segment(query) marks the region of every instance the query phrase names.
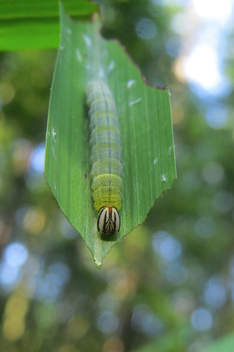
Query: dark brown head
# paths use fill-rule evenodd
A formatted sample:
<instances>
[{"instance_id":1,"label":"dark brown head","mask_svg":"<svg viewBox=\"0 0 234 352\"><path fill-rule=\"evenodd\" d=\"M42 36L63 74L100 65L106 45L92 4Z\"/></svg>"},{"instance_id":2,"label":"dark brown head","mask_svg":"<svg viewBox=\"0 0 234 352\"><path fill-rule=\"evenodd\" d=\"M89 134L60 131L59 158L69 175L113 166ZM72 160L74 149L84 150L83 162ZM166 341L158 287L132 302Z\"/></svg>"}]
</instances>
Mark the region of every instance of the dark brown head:
<instances>
[{"instance_id":1,"label":"dark brown head","mask_svg":"<svg viewBox=\"0 0 234 352\"><path fill-rule=\"evenodd\" d=\"M110 236L115 235L120 230L120 226L121 222L119 214L116 208L107 206L100 209L98 218L97 223L97 228L99 232L103 235Z\"/></svg>"}]
</instances>

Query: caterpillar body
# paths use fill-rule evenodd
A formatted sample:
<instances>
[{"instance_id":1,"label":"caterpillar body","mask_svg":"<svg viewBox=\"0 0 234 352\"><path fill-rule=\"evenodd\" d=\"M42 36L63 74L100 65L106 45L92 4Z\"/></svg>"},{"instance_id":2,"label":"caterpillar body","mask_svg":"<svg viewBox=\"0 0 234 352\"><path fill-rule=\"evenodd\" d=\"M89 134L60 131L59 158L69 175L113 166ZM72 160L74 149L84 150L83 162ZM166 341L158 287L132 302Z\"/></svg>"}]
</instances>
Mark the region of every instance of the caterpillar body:
<instances>
[{"instance_id":1,"label":"caterpillar body","mask_svg":"<svg viewBox=\"0 0 234 352\"><path fill-rule=\"evenodd\" d=\"M119 232L121 223L119 214L122 204L122 195L123 185L122 178L123 174L122 167L121 147L120 136L117 113L114 98L107 84L100 80L89 81L86 88L87 98L87 104L89 108L90 125L91 135L90 139L91 147L91 159L92 167L91 171L92 183L91 187L94 203L94 207L100 212L97 220L97 230L103 235L113 235Z\"/></svg>"}]
</instances>

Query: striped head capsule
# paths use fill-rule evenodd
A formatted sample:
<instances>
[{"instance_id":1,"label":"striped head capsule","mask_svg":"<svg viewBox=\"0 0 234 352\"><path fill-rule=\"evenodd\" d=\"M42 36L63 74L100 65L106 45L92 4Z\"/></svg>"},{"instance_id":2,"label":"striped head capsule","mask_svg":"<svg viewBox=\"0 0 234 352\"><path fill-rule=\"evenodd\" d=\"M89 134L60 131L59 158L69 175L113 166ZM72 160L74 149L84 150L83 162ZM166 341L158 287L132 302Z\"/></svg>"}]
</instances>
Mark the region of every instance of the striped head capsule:
<instances>
[{"instance_id":1,"label":"striped head capsule","mask_svg":"<svg viewBox=\"0 0 234 352\"><path fill-rule=\"evenodd\" d=\"M116 208L107 206L106 207L102 207L99 212L99 214L97 222L97 228L99 232L103 235L111 236L116 234L120 229L121 220L120 222L120 216Z\"/></svg>"}]
</instances>

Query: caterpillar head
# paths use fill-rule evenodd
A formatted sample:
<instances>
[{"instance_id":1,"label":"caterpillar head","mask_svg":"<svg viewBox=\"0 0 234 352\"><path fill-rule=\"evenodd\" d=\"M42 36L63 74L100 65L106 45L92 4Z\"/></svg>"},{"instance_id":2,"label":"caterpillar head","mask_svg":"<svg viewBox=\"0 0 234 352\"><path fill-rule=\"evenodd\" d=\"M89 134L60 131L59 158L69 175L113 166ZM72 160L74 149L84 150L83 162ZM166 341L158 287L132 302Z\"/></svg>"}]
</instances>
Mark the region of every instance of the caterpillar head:
<instances>
[{"instance_id":1,"label":"caterpillar head","mask_svg":"<svg viewBox=\"0 0 234 352\"><path fill-rule=\"evenodd\" d=\"M120 221L120 216L116 208L114 207L105 206L100 209L98 218L97 223L97 228L99 232L103 235L111 236L116 234L120 229L121 219Z\"/></svg>"}]
</instances>

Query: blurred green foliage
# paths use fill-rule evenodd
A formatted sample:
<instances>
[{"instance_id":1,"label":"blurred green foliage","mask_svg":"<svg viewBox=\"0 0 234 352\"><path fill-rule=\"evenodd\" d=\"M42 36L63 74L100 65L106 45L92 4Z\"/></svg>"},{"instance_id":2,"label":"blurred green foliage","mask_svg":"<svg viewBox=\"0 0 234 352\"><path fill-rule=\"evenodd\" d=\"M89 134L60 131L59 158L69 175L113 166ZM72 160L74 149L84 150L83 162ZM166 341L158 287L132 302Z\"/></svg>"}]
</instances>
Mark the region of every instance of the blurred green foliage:
<instances>
[{"instance_id":1,"label":"blurred green foliage","mask_svg":"<svg viewBox=\"0 0 234 352\"><path fill-rule=\"evenodd\" d=\"M144 224L136 229L116 246L108 256L100 272L94 266L90 254L80 238L61 213L45 182L43 175L43 154L49 93L56 53L52 51L30 51L1 53L0 58L0 180L0 239L2 251L0 266L0 307L2 326L0 341L1 349L6 352L30 351L74 352L87 351L118 352L139 350L152 342L158 352L179 351L188 352L207 351L211 341L233 331L234 265L233 208L234 151L233 144L233 88L221 97L194 94L196 90L178 77L175 73L180 54L171 57L166 50L158 62L155 58L162 55L152 50L154 56L148 56L147 48L154 44L151 39L145 41L133 34L131 41L132 51L126 46L126 50L142 57L138 62L147 78L156 82L161 75L159 62L165 63L170 84L177 162L178 177L173 186L155 205ZM172 35L185 42L183 35L173 33L169 26L175 13L183 13L184 7L162 5L162 10L165 15L165 32L161 39L165 45ZM207 107L216 109L217 103L224 107L228 117L225 127L213 127L207 121ZM122 24L130 23L126 35L134 32L134 15L123 9L132 8L133 13L138 13L136 1L121 1ZM232 32L226 42L226 69L229 81L233 82ZM146 14L153 1L142 1L145 16L151 17L158 27L162 21L161 15ZM112 29L111 37L122 37L117 30Z\"/></svg>"}]
</instances>

